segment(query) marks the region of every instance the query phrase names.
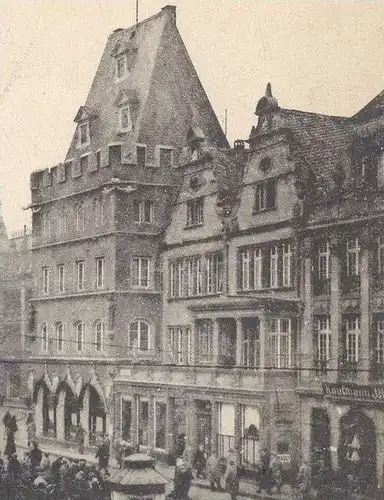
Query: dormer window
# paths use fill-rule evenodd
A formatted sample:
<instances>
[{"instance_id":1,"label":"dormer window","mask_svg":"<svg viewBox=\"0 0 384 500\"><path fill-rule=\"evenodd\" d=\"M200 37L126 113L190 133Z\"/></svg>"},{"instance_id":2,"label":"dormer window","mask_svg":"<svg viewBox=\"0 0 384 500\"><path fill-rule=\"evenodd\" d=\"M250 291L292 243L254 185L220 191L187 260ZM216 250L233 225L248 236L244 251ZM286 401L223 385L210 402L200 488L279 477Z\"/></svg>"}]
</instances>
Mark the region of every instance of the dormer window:
<instances>
[{"instance_id":1,"label":"dormer window","mask_svg":"<svg viewBox=\"0 0 384 500\"><path fill-rule=\"evenodd\" d=\"M116 71L117 79L122 79L127 73L127 62L126 55L124 54L116 58Z\"/></svg>"},{"instance_id":2,"label":"dormer window","mask_svg":"<svg viewBox=\"0 0 384 500\"><path fill-rule=\"evenodd\" d=\"M80 146L84 146L89 144L90 141L89 124L88 122L80 124L79 125L79 142Z\"/></svg>"},{"instance_id":3,"label":"dormer window","mask_svg":"<svg viewBox=\"0 0 384 500\"><path fill-rule=\"evenodd\" d=\"M119 111L120 119L120 127L121 131L127 132L132 130L132 123L129 106L127 105L122 106Z\"/></svg>"}]
</instances>

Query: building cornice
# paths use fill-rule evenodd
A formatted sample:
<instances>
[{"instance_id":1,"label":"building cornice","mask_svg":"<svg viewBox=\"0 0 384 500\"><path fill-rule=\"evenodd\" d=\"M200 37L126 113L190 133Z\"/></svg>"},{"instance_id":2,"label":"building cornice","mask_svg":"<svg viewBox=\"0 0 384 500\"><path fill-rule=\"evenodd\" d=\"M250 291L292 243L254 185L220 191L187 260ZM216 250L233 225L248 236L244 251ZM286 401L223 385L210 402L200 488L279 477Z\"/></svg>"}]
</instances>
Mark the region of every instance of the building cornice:
<instances>
[{"instance_id":1,"label":"building cornice","mask_svg":"<svg viewBox=\"0 0 384 500\"><path fill-rule=\"evenodd\" d=\"M89 292L48 296L34 297L30 299L30 302L45 302L55 300L61 300L90 298L103 296L120 295L146 295L151 296L155 295L158 296L162 293L160 291L141 289L133 290L102 290L94 292Z\"/></svg>"}]
</instances>

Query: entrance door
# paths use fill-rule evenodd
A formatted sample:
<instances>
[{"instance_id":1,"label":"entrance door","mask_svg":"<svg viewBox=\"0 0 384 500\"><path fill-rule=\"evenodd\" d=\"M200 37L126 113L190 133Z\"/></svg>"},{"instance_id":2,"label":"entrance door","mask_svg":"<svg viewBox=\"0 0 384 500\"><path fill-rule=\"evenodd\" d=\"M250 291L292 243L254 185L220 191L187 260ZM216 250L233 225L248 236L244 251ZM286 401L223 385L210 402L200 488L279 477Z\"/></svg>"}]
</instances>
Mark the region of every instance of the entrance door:
<instances>
[{"instance_id":1,"label":"entrance door","mask_svg":"<svg viewBox=\"0 0 384 500\"><path fill-rule=\"evenodd\" d=\"M355 479L357 488L362 493L368 493L376 490L376 433L375 426L372 420L359 409L352 409L340 419L340 437L338 454L340 467L346 474Z\"/></svg>"},{"instance_id":2,"label":"entrance door","mask_svg":"<svg viewBox=\"0 0 384 500\"><path fill-rule=\"evenodd\" d=\"M197 445L202 444L207 452L210 453L211 447L212 416L212 406L210 401L196 400L196 410L197 426L196 430L197 434Z\"/></svg>"}]
</instances>

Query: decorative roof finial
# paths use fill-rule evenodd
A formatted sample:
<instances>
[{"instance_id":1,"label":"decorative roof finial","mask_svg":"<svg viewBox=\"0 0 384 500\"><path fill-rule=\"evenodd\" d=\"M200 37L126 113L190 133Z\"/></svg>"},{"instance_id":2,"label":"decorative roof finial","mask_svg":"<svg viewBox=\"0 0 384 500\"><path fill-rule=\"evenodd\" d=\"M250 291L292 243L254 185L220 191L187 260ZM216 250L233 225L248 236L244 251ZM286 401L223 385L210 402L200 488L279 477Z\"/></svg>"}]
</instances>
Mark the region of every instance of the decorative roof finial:
<instances>
[{"instance_id":1,"label":"decorative roof finial","mask_svg":"<svg viewBox=\"0 0 384 500\"><path fill-rule=\"evenodd\" d=\"M272 97L272 92L271 83L268 83L266 89L266 93L264 94L268 97Z\"/></svg>"},{"instance_id":2,"label":"decorative roof finial","mask_svg":"<svg viewBox=\"0 0 384 500\"><path fill-rule=\"evenodd\" d=\"M270 113L279 109L279 107L277 99L272 95L272 90L271 85L272 84L268 83L266 89L265 96L262 97L258 102L255 113L257 115L265 114L266 113Z\"/></svg>"}]
</instances>

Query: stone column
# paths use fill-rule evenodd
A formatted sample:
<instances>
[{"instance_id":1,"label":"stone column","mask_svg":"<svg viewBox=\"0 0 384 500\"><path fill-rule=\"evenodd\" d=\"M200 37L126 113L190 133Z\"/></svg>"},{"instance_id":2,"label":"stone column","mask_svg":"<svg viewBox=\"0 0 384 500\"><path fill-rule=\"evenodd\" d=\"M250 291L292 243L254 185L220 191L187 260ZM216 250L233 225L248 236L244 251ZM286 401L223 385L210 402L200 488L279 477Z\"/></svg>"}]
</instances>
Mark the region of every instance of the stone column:
<instances>
[{"instance_id":1,"label":"stone column","mask_svg":"<svg viewBox=\"0 0 384 500\"><path fill-rule=\"evenodd\" d=\"M235 420L234 425L235 429L235 449L237 457L238 463L239 466L240 464L241 455L242 447L242 411L241 404L237 403L236 405L235 403Z\"/></svg>"},{"instance_id":2,"label":"stone column","mask_svg":"<svg viewBox=\"0 0 384 500\"><path fill-rule=\"evenodd\" d=\"M66 392L62 390L59 394L58 399L56 414L57 422L57 440L60 441L65 441L65 408Z\"/></svg>"},{"instance_id":3,"label":"stone column","mask_svg":"<svg viewBox=\"0 0 384 500\"><path fill-rule=\"evenodd\" d=\"M83 398L83 405L82 409L80 413L80 422L82 426L86 432L84 440L84 444L85 446L89 446L90 438L89 434L91 429L90 430L89 421L89 400L90 398L89 387L87 387L84 393Z\"/></svg>"},{"instance_id":4,"label":"stone column","mask_svg":"<svg viewBox=\"0 0 384 500\"><path fill-rule=\"evenodd\" d=\"M166 416L166 438L165 436L166 442L166 449L168 453L172 453L175 450L176 446L175 424L174 420L175 416L175 397L167 397Z\"/></svg>"},{"instance_id":5,"label":"stone column","mask_svg":"<svg viewBox=\"0 0 384 500\"><path fill-rule=\"evenodd\" d=\"M266 342L268 342L268 338L266 334L266 319L264 313L260 313L258 318L259 322L259 332L260 354L260 367L263 372L266 366L270 364L268 358L265 354L269 352L269 345L266 345Z\"/></svg>"},{"instance_id":6,"label":"stone column","mask_svg":"<svg viewBox=\"0 0 384 500\"><path fill-rule=\"evenodd\" d=\"M156 412L155 405L155 397L150 395L149 400L149 405L148 426L148 448L150 449L154 449L155 445L155 410Z\"/></svg>"},{"instance_id":7,"label":"stone column","mask_svg":"<svg viewBox=\"0 0 384 500\"><path fill-rule=\"evenodd\" d=\"M332 404L329 410L330 426L331 440L330 438L331 456L331 461L333 470L339 466L338 459L338 449L340 437L340 416L337 409L336 405Z\"/></svg>"},{"instance_id":8,"label":"stone column","mask_svg":"<svg viewBox=\"0 0 384 500\"><path fill-rule=\"evenodd\" d=\"M138 445L138 412L139 400L139 396L133 393L132 398L132 412L131 419L132 417L131 426L131 441L134 448Z\"/></svg>"},{"instance_id":9,"label":"stone column","mask_svg":"<svg viewBox=\"0 0 384 500\"><path fill-rule=\"evenodd\" d=\"M218 410L218 405L217 401L213 400L212 401L212 407L211 428L211 450L209 451L217 451L217 445L218 425L218 421L219 417Z\"/></svg>"},{"instance_id":10,"label":"stone column","mask_svg":"<svg viewBox=\"0 0 384 500\"><path fill-rule=\"evenodd\" d=\"M338 377L337 373L339 358L342 353L342 340L341 336L342 326L341 303L341 255L345 247L344 242L340 239L338 235L333 235L330 242L330 249L331 255L330 259L331 287L330 316L331 342L330 357L331 355L330 366L331 370L328 375L328 381L336 382Z\"/></svg>"},{"instance_id":11,"label":"stone column","mask_svg":"<svg viewBox=\"0 0 384 500\"><path fill-rule=\"evenodd\" d=\"M241 367L244 363L243 356L243 339L244 335L242 319L237 317L236 322L236 365Z\"/></svg>"},{"instance_id":12,"label":"stone column","mask_svg":"<svg viewBox=\"0 0 384 500\"><path fill-rule=\"evenodd\" d=\"M360 320L360 357L359 368L362 370L358 372L358 381L361 383L368 383L370 378L370 323L370 285L371 277L370 266L373 256L373 237L367 233L360 238L361 254L360 281L361 285L360 308L361 313Z\"/></svg>"},{"instance_id":13,"label":"stone column","mask_svg":"<svg viewBox=\"0 0 384 500\"><path fill-rule=\"evenodd\" d=\"M212 362L213 364L217 364L219 359L220 350L219 329L219 323L218 319L214 319L213 321L212 328L213 326L212 333Z\"/></svg>"},{"instance_id":14,"label":"stone column","mask_svg":"<svg viewBox=\"0 0 384 500\"><path fill-rule=\"evenodd\" d=\"M40 387L38 391L36 404L35 407L35 419L36 431L36 435L39 436L43 435L43 409L44 395L44 391L42 387Z\"/></svg>"},{"instance_id":15,"label":"stone column","mask_svg":"<svg viewBox=\"0 0 384 500\"><path fill-rule=\"evenodd\" d=\"M304 307L303 312L302 332L299 338L297 354L298 358L297 360L301 370L300 375L302 385L310 385L311 375L311 370L313 366L314 359L313 354L313 288L312 283L313 279L312 274L313 246L313 237L311 236L304 239L302 248L303 262L303 283L302 283Z\"/></svg>"},{"instance_id":16,"label":"stone column","mask_svg":"<svg viewBox=\"0 0 384 500\"><path fill-rule=\"evenodd\" d=\"M191 446L193 450L196 448L197 440L197 422L196 407L196 403L194 399L190 399L187 406L188 410L187 411L187 425L188 429L187 446Z\"/></svg>"}]
</instances>

